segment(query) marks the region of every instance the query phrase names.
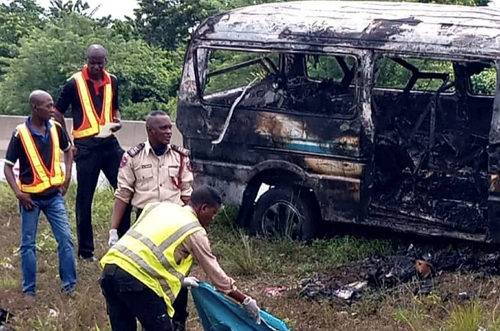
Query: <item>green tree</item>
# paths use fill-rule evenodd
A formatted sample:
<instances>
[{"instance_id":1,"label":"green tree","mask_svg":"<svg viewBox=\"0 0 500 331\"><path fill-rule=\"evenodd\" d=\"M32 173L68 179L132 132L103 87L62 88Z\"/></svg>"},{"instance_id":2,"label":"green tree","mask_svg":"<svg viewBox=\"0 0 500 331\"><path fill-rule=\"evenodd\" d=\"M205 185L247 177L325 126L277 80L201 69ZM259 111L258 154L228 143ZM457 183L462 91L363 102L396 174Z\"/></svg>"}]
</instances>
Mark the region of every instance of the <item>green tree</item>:
<instances>
[{"instance_id":1,"label":"green tree","mask_svg":"<svg viewBox=\"0 0 500 331\"><path fill-rule=\"evenodd\" d=\"M142 118L152 107L165 108L172 98L175 98L182 60L181 53L175 52L170 53L148 45L140 40L126 40L112 29L104 27L91 19L75 13L70 13L48 23L43 29L34 30L28 37L22 39L17 58L5 59L9 65L3 80L0 84L0 94L2 98L0 112L8 114L28 114L26 101L30 92L35 89L45 89L56 98L68 76L82 68L85 60L84 56L86 48L93 43L102 43L109 51L109 71L117 76L121 84L120 97L124 114L130 118Z\"/></svg>"},{"instance_id":2,"label":"green tree","mask_svg":"<svg viewBox=\"0 0 500 331\"><path fill-rule=\"evenodd\" d=\"M35 28L40 27L43 23L42 19L43 9L33 0L14 0L7 4L0 4L0 57L13 58L18 54L18 48L20 39L30 34ZM0 76L3 72L6 64L5 61L0 61Z\"/></svg>"},{"instance_id":3,"label":"green tree","mask_svg":"<svg viewBox=\"0 0 500 331\"><path fill-rule=\"evenodd\" d=\"M217 0L139 0L139 8L135 10L135 24L138 31L142 37L147 43L165 48L170 50L177 49L181 44L186 43L193 28L208 16L226 11L235 8L263 3L274 2L281 2L278 0L235 0L231 1Z\"/></svg>"}]
</instances>

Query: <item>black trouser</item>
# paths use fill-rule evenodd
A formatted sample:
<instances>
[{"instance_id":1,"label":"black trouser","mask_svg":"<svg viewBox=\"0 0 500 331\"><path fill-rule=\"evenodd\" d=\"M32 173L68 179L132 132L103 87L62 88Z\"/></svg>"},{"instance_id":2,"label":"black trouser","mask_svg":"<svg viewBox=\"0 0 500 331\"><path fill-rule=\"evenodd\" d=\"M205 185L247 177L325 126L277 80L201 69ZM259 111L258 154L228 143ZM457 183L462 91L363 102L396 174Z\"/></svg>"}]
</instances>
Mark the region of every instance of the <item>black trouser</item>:
<instances>
[{"instance_id":1,"label":"black trouser","mask_svg":"<svg viewBox=\"0 0 500 331\"><path fill-rule=\"evenodd\" d=\"M94 247L92 223L92 203L100 172L102 170L112 187L116 190L117 184L117 175L122 156L124 152L115 137L98 140L100 138L85 138L81 140L75 140L75 145L77 148L76 160L77 180L76 214L78 245L78 255L84 258L92 257L94 253ZM131 206L129 205L121 223L128 227L130 226L130 214Z\"/></svg>"},{"instance_id":2,"label":"black trouser","mask_svg":"<svg viewBox=\"0 0 500 331\"><path fill-rule=\"evenodd\" d=\"M145 331L168 331L172 330L172 324L168 315L168 311L164 299L160 297L153 291L122 269L115 265L106 265L101 280L101 288L107 304L107 309L111 325L112 331L137 331L137 318Z\"/></svg>"},{"instance_id":3,"label":"black trouser","mask_svg":"<svg viewBox=\"0 0 500 331\"><path fill-rule=\"evenodd\" d=\"M181 288L181 289L173 304L175 312L172 321L174 324L178 324L185 325L186 321L188 317L188 288ZM143 210L144 209L137 208L136 213L136 220L139 218ZM126 231L122 234L118 231L119 238L129 229L121 229ZM129 226L130 224L130 217L129 219Z\"/></svg>"}]
</instances>

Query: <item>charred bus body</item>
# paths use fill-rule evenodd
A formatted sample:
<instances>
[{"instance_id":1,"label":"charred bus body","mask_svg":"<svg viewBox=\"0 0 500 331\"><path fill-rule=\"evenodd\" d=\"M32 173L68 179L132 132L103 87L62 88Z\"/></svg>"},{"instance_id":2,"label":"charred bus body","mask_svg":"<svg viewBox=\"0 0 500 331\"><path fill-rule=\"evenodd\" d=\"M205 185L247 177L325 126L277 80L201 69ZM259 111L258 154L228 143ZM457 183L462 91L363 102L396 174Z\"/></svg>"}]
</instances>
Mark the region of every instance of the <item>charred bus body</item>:
<instances>
[{"instance_id":1,"label":"charred bus body","mask_svg":"<svg viewBox=\"0 0 500 331\"><path fill-rule=\"evenodd\" d=\"M321 221L340 222L387 227L395 230L434 236L446 236L479 241L500 242L500 96L497 87L497 73L500 66L500 11L487 8L408 3L376 2L308 1L251 6L208 18L196 29L186 55L179 96L177 124L183 135L186 146L192 150L192 161L197 174L195 182L213 185L225 193L223 203L240 206L238 223L260 233L285 232L306 239L316 237ZM271 188L255 201L262 183Z\"/></svg>"}]
</instances>

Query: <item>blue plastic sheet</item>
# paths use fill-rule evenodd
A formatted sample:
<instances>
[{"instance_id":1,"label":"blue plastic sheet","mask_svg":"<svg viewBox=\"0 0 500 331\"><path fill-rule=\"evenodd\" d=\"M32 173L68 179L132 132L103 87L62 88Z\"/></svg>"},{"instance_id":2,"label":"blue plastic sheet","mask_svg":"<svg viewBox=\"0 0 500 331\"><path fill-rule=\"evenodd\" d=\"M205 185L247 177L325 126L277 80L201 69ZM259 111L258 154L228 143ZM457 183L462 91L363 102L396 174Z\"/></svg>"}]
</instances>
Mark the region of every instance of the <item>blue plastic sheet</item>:
<instances>
[{"instance_id":1,"label":"blue plastic sheet","mask_svg":"<svg viewBox=\"0 0 500 331\"><path fill-rule=\"evenodd\" d=\"M234 302L215 290L211 285L203 282L199 282L199 288L192 288L192 294L194 301L197 310L203 327L205 331L291 331L284 322L276 318L270 314L261 310L260 314L262 322L259 326L248 316L240 305Z\"/></svg>"}]
</instances>

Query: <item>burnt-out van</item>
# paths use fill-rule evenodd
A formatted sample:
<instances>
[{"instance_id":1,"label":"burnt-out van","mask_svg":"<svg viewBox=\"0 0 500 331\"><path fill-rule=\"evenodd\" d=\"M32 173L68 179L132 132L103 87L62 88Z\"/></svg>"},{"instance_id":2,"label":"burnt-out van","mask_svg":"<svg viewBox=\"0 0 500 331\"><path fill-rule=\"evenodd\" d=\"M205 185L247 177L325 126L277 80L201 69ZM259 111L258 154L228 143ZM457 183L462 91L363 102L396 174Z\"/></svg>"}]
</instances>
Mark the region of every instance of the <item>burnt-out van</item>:
<instances>
[{"instance_id":1,"label":"burnt-out van","mask_svg":"<svg viewBox=\"0 0 500 331\"><path fill-rule=\"evenodd\" d=\"M257 5L234 10L208 18L197 27L187 51L179 92L177 124L192 155L197 184L211 184L222 192L225 204L239 206L238 224L261 234L287 233L302 239L314 238L324 223L334 229L337 222L384 227L398 231L497 243L500 239L500 101L497 83L500 60L500 11L492 8L410 3L379 2L305 1ZM258 194L263 185L270 188L263 194Z\"/></svg>"}]
</instances>

